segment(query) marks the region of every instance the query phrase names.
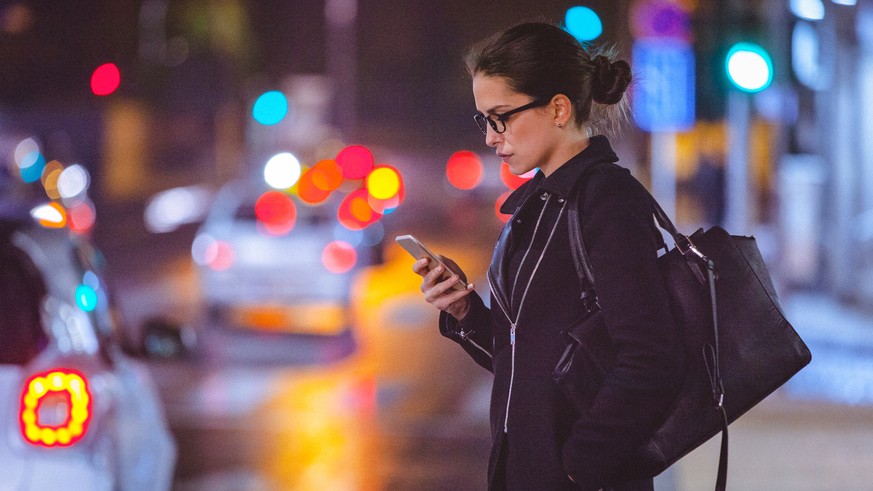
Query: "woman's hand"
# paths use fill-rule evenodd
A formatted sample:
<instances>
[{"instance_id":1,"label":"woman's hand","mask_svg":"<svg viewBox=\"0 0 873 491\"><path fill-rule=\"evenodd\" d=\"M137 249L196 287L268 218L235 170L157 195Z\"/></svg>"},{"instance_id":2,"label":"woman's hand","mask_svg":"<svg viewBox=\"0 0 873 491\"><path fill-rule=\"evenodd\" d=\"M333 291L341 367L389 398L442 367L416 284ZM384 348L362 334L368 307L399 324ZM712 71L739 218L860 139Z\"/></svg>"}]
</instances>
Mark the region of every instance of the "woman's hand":
<instances>
[{"instance_id":1,"label":"woman's hand","mask_svg":"<svg viewBox=\"0 0 873 491\"><path fill-rule=\"evenodd\" d=\"M421 289L426 301L438 309L446 312L459 321L463 319L469 311L470 303L466 296L473 291L473 285L467 283L466 276L453 260L440 255L441 260L453 271L457 271L459 275L454 275L443 281L438 281L444 270L443 265L439 265L431 271L427 269L429 258L421 258L413 264L413 271L423 277ZM452 286L459 282L468 286L463 290L456 290Z\"/></svg>"}]
</instances>

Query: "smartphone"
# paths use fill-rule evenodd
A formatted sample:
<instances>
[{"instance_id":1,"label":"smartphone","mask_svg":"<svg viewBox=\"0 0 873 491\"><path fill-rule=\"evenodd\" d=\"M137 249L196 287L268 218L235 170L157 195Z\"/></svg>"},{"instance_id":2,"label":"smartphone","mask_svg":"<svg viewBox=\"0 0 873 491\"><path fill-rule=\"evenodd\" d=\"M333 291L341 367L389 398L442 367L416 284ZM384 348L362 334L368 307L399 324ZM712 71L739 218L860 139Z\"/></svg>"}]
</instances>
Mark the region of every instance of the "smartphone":
<instances>
[{"instance_id":1,"label":"smartphone","mask_svg":"<svg viewBox=\"0 0 873 491\"><path fill-rule=\"evenodd\" d=\"M466 285L463 280L463 276L458 272L454 271L437 256L412 235L402 235L395 237L395 241L416 259L426 257L429 259L428 266L428 271L433 269L438 265L444 266L444 271L440 278L440 281L449 279L453 274L462 279L451 287L457 290L466 290Z\"/></svg>"}]
</instances>

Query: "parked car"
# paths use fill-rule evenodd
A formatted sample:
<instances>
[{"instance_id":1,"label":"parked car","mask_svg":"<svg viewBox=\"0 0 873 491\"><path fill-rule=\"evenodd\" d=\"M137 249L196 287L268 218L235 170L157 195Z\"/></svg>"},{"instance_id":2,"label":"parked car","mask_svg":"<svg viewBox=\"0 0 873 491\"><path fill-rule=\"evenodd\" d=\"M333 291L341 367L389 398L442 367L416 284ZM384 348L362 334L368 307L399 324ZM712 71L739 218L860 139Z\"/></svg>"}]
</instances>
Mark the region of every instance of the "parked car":
<instances>
[{"instance_id":1,"label":"parked car","mask_svg":"<svg viewBox=\"0 0 873 491\"><path fill-rule=\"evenodd\" d=\"M84 237L73 234L66 228L47 228L29 215L0 205L0 470L0 490L167 490L172 482L176 451L156 389L142 361L130 357L121 347L121 328L112 312L109 289L99 267L99 254Z\"/></svg>"},{"instance_id":2,"label":"parked car","mask_svg":"<svg viewBox=\"0 0 873 491\"><path fill-rule=\"evenodd\" d=\"M358 245L337 239L337 233L344 233L337 220L337 206L335 202L328 202L319 206L310 206L295 200L296 219L291 230L271 231L256 214L256 202L269 190L263 184L236 181L223 186L215 196L210 211L195 237L192 252L197 268L204 309L208 314L208 325L227 329L318 336L350 336L350 300L352 277L363 266L379 260L379 244L367 245L367 231L358 231ZM334 267L326 250L333 247L346 254L347 264Z\"/></svg>"}]
</instances>

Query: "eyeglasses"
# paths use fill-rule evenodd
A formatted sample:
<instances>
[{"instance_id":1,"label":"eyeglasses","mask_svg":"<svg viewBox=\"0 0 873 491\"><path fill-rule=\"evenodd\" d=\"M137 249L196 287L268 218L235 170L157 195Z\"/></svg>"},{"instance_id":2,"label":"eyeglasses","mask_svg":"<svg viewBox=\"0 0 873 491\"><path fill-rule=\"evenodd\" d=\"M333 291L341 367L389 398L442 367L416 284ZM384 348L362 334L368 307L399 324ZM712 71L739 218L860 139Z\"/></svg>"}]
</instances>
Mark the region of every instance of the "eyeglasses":
<instances>
[{"instance_id":1,"label":"eyeglasses","mask_svg":"<svg viewBox=\"0 0 873 491\"><path fill-rule=\"evenodd\" d=\"M506 131L506 122L510 116L528 109L544 106L548 104L550 100L536 100L527 104L500 114L493 114L486 116L480 113L476 114L472 117L483 134L487 134L487 124L497 133L500 134Z\"/></svg>"}]
</instances>

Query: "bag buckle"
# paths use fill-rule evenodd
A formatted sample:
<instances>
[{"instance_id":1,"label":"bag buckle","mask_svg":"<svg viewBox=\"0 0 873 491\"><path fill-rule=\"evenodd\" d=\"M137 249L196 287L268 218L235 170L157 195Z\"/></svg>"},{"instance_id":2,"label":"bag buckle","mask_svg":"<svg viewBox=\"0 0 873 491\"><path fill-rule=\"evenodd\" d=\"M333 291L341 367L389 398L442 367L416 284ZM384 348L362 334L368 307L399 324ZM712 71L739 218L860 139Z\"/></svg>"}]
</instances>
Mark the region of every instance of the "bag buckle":
<instances>
[{"instance_id":1,"label":"bag buckle","mask_svg":"<svg viewBox=\"0 0 873 491\"><path fill-rule=\"evenodd\" d=\"M674 238L676 245L682 255L685 256L689 251L692 252L702 260L707 261L706 257L691 241L686 235L678 234L679 238Z\"/></svg>"}]
</instances>

